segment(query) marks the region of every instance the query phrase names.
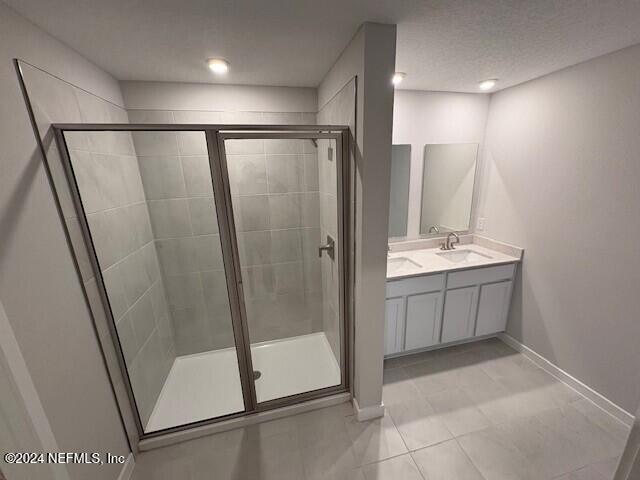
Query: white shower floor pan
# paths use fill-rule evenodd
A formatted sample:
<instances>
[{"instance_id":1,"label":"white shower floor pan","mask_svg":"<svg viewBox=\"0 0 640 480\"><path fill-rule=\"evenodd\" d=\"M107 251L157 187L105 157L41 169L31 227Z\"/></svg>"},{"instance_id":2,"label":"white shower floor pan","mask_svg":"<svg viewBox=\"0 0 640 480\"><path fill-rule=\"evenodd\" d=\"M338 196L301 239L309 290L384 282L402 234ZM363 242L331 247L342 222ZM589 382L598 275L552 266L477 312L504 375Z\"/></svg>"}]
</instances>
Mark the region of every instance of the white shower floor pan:
<instances>
[{"instance_id":1,"label":"white shower floor pan","mask_svg":"<svg viewBox=\"0 0 640 480\"><path fill-rule=\"evenodd\" d=\"M235 347L191 355L176 357L145 429L146 433L243 411L244 407ZM340 369L324 333L321 332L251 345L253 370L261 371L261 376L255 383L258 402L265 401L340 384Z\"/></svg>"}]
</instances>

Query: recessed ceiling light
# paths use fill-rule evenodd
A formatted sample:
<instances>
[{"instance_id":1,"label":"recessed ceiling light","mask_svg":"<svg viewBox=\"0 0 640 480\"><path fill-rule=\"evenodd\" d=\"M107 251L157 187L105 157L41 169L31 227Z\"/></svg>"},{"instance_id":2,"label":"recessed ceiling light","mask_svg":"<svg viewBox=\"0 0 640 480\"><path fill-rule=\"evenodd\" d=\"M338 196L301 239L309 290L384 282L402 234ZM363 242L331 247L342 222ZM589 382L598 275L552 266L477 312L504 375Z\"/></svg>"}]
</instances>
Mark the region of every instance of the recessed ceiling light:
<instances>
[{"instance_id":1,"label":"recessed ceiling light","mask_svg":"<svg viewBox=\"0 0 640 480\"><path fill-rule=\"evenodd\" d=\"M392 83L393 85L397 85L401 83L404 79L406 77L406 73L402 72L395 72L392 78Z\"/></svg>"},{"instance_id":2,"label":"recessed ceiling light","mask_svg":"<svg viewBox=\"0 0 640 480\"><path fill-rule=\"evenodd\" d=\"M227 73L229 69L229 62L223 59L219 58L210 58L208 61L208 65L212 72L216 74L222 75Z\"/></svg>"},{"instance_id":3,"label":"recessed ceiling light","mask_svg":"<svg viewBox=\"0 0 640 480\"><path fill-rule=\"evenodd\" d=\"M492 89L496 84L498 80L496 79L488 79L480 82L479 81L479 86L480 90L486 91Z\"/></svg>"}]
</instances>

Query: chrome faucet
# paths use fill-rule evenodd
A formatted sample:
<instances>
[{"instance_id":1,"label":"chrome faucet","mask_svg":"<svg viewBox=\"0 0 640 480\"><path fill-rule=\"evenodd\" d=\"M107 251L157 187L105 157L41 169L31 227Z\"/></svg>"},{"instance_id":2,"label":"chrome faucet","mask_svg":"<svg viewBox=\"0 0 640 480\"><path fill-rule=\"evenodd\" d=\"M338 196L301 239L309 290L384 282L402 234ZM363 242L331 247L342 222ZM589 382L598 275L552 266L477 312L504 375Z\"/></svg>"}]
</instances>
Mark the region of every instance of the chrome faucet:
<instances>
[{"instance_id":1,"label":"chrome faucet","mask_svg":"<svg viewBox=\"0 0 640 480\"><path fill-rule=\"evenodd\" d=\"M441 243L440 248L442 250L451 250L455 249L455 245L460 243L460 241L459 236L454 232L452 232L447 235L446 240L445 242ZM451 237L455 237L455 241L451 241Z\"/></svg>"}]
</instances>

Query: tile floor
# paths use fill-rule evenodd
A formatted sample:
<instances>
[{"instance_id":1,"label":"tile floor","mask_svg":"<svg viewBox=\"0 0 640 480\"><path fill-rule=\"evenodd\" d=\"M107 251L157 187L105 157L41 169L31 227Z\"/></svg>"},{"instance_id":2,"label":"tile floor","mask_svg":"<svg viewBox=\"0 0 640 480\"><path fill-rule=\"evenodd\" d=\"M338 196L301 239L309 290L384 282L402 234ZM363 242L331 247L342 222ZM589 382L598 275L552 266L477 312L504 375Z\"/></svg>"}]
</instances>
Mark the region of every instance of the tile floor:
<instances>
[{"instance_id":1,"label":"tile floor","mask_svg":"<svg viewBox=\"0 0 640 480\"><path fill-rule=\"evenodd\" d=\"M144 453L138 458L133 480L267 480L271 479L286 480L516 480L520 479L595 480L611 479L628 434L625 426L497 340L486 341L390 360L385 363L384 401L388 411L384 418L362 423L355 421L349 403L242 429L219 434Z\"/></svg>"}]
</instances>

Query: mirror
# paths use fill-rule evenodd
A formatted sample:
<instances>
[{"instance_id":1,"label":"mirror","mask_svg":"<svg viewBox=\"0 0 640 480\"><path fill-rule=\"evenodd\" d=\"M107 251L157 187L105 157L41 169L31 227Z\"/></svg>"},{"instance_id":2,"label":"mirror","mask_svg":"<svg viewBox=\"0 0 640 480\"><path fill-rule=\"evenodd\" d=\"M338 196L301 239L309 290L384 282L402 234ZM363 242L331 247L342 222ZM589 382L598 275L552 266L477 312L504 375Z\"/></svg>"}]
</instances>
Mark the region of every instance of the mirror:
<instances>
[{"instance_id":1,"label":"mirror","mask_svg":"<svg viewBox=\"0 0 640 480\"><path fill-rule=\"evenodd\" d=\"M411 145L392 145L392 152L390 178L390 195L389 218L389 237L403 237L407 235L408 210L409 206L409 192L411 157Z\"/></svg>"},{"instance_id":2,"label":"mirror","mask_svg":"<svg viewBox=\"0 0 640 480\"><path fill-rule=\"evenodd\" d=\"M472 143L466 144L433 144L425 145L424 154L422 189L422 198L420 220L420 235L441 235L453 231L469 231L476 166L478 144Z\"/></svg>"}]
</instances>

